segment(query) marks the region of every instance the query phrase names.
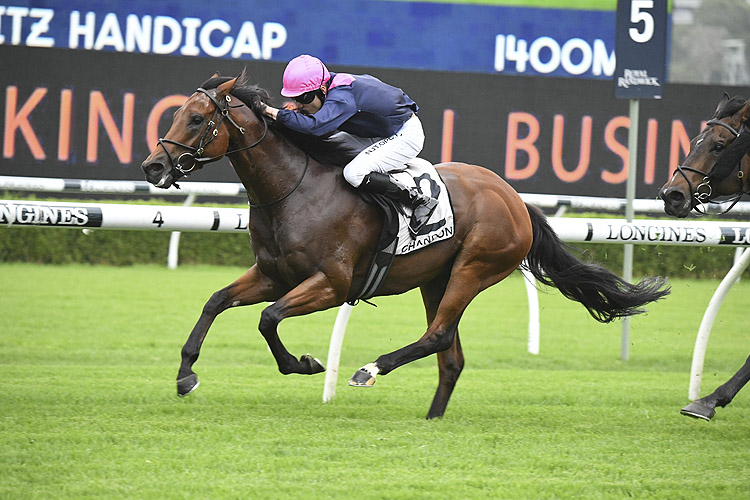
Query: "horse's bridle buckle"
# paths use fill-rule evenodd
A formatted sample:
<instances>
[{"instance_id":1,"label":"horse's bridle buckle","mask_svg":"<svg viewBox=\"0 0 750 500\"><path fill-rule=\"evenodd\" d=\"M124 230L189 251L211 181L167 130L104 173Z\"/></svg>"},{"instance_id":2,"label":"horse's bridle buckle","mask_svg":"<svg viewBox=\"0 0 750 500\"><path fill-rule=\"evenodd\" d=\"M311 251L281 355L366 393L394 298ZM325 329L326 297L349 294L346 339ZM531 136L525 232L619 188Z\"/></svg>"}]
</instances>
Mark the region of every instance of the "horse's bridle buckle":
<instances>
[{"instance_id":1,"label":"horse's bridle buckle","mask_svg":"<svg viewBox=\"0 0 750 500\"><path fill-rule=\"evenodd\" d=\"M712 191L712 187L709 179L707 175L695 189L695 197L698 201L702 203L711 199ZM705 188L705 192L701 192L701 188Z\"/></svg>"}]
</instances>

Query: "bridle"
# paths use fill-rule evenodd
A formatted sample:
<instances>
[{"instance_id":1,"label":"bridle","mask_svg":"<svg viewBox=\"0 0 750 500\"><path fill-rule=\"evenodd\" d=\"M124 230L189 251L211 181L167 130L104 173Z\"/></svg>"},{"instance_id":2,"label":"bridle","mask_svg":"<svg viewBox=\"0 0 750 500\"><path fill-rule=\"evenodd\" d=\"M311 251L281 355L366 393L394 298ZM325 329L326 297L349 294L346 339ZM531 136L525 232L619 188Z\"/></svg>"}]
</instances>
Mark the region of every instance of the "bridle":
<instances>
[{"instance_id":1,"label":"bridle","mask_svg":"<svg viewBox=\"0 0 750 500\"><path fill-rule=\"evenodd\" d=\"M268 131L268 124L265 119L261 119L264 125L263 135L255 143L212 157L202 157L206 147L218 136L220 125L225 118L244 136L245 128L236 123L229 113L232 108L241 107L245 104L231 105L231 98L228 93L222 103L203 88L198 88L196 92L202 92L214 103L215 107L212 117L207 126L196 147L165 138L159 138L158 142L164 149L169 159L171 171L174 180L189 174L199 166L218 160L223 156L256 147L265 139ZM180 155L175 162L165 145L166 143L178 146L188 150Z\"/></svg>"},{"instance_id":2,"label":"bridle","mask_svg":"<svg viewBox=\"0 0 750 500\"><path fill-rule=\"evenodd\" d=\"M678 165L672 177L672 178L679 173L690 188L691 202L694 211L701 215L707 214L705 208L701 211L698 207L703 206L707 203L714 203L711 198L712 194L711 179L714 173L716 162L708 173L685 165ZM741 159L737 168L738 172L737 176L739 184L739 188L733 196L731 205L719 215L725 214L735 206L746 192L743 189L743 180L744 174L741 167ZM716 119L712 119L705 123L708 126L720 126L726 129L737 139L743 131L747 133L743 122L739 131L735 130L732 126L723 121ZM695 189L687 176L686 171L694 173L702 176L701 182Z\"/></svg>"},{"instance_id":3,"label":"bridle","mask_svg":"<svg viewBox=\"0 0 750 500\"><path fill-rule=\"evenodd\" d=\"M264 127L263 133L259 139L250 145L235 149L214 157L201 157L206 147L218 136L218 129L225 117L243 136L245 132L245 128L241 126L228 114L232 108L241 107L245 104L231 105L231 98L228 93L221 102L203 88L198 88L197 92L203 93L214 103L215 107L213 115L200 139L197 147L192 146L168 139L160 138L158 142L164 149L169 159L171 171L173 178L173 185L179 189L179 186L174 181L183 176L187 176L198 166L218 160L223 156L254 148L260 144L266 137L269 129L268 121L265 117L261 117ZM249 207L256 209L270 206L282 201L291 195L300 185L308 169L310 157L306 153L305 164L302 174L294 186L285 194L279 198L267 203L255 204L248 200ZM181 154L175 162L164 143L172 144L189 150Z\"/></svg>"}]
</instances>

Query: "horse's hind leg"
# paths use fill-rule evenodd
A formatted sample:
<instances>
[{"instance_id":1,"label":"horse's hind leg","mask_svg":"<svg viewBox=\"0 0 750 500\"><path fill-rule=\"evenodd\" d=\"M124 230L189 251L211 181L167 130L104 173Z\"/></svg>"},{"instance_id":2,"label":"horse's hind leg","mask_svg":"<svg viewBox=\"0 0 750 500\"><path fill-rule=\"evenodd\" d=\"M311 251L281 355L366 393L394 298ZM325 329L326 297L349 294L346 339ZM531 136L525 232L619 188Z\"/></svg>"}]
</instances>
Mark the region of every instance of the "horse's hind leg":
<instances>
[{"instance_id":1,"label":"horse's hind leg","mask_svg":"<svg viewBox=\"0 0 750 500\"><path fill-rule=\"evenodd\" d=\"M513 271L516 266L510 267L499 273L490 265L461 266L457 270L454 264L454 270L434 319L428 327L426 332L418 341L390 353L382 355L373 363L369 363L356 372L349 381L350 386L365 386L374 384L376 376L380 374L384 375L399 367L432 354L448 350L459 345L456 340L458 324L463 313L471 301L481 290L503 279ZM442 398L447 394L447 384L439 389L436 395L438 399L435 409L436 415L428 414L428 418L439 414L441 402L447 404L447 397L443 402ZM445 361L450 359L450 354L446 354Z\"/></svg>"},{"instance_id":2,"label":"horse's hind leg","mask_svg":"<svg viewBox=\"0 0 750 500\"><path fill-rule=\"evenodd\" d=\"M452 346L448 349L437 353L439 376L439 384L426 418L429 419L442 417L444 413L451 395L455 387L457 380L460 375L464 365L464 358L460 342L458 329L456 329Z\"/></svg>"},{"instance_id":3,"label":"horse's hind leg","mask_svg":"<svg viewBox=\"0 0 750 500\"><path fill-rule=\"evenodd\" d=\"M705 397L692 402L680 411L684 415L706 420L710 420L715 415L715 406L724 407L732 401L734 397L750 379L750 355L743 366L724 384L720 386L711 394Z\"/></svg>"},{"instance_id":4,"label":"horse's hind leg","mask_svg":"<svg viewBox=\"0 0 750 500\"><path fill-rule=\"evenodd\" d=\"M264 301L274 301L284 292L278 289L277 285L260 272L256 266L252 266L244 275L228 286L214 293L204 306L201 316L195 325L181 351L182 360L177 378L177 388L179 396L185 396L197 388L199 383L196 375L191 368L199 356L201 347L209 329L216 317L222 312L231 307L254 304Z\"/></svg>"},{"instance_id":5,"label":"horse's hind leg","mask_svg":"<svg viewBox=\"0 0 750 500\"><path fill-rule=\"evenodd\" d=\"M431 406L427 415L428 419L441 417L444 413L453 390L464 366L464 358L459 338L458 330L456 327L453 344L446 350L437 353L439 376L439 383ZM445 279L439 283L434 282L422 287L421 291L429 325L435 318L439 304L445 290Z\"/></svg>"}]
</instances>

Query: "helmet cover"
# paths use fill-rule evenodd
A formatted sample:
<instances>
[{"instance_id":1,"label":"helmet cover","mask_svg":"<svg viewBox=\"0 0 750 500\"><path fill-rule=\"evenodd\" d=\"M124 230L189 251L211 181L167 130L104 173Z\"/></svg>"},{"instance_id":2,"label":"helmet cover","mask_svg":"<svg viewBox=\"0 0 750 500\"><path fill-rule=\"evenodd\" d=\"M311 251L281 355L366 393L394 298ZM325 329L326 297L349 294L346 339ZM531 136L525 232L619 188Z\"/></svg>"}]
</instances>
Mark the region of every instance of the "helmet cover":
<instances>
[{"instance_id":1,"label":"helmet cover","mask_svg":"<svg viewBox=\"0 0 750 500\"><path fill-rule=\"evenodd\" d=\"M308 55L300 55L289 62L283 74L283 87L281 91L281 95L287 97L296 97L307 92L317 90L330 78L330 74L327 68L318 58Z\"/></svg>"}]
</instances>

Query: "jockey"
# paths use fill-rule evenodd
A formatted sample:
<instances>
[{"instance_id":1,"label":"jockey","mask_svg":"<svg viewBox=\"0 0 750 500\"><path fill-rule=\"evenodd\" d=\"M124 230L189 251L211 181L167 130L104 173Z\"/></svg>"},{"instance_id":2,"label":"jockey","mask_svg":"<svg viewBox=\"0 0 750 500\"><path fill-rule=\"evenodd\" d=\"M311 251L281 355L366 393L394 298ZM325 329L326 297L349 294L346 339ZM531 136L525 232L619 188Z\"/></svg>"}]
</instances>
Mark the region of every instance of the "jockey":
<instances>
[{"instance_id":1,"label":"jockey","mask_svg":"<svg viewBox=\"0 0 750 500\"><path fill-rule=\"evenodd\" d=\"M415 116L419 106L400 89L389 85L369 75L354 75L343 73L331 73L319 59L308 55L301 55L290 61L284 72L281 94L294 100L297 104L296 110L278 109L268 106L262 112L284 126L296 131L317 136L325 136L339 130L361 137L376 139L374 143L358 154L343 170L346 181L356 188L384 195L413 209L409 226L412 234L417 234L426 223L437 206L437 200L412 187L404 186L387 173L404 169L405 163L415 158L420 152L424 143L424 133L420 120Z\"/></svg>"}]
</instances>

